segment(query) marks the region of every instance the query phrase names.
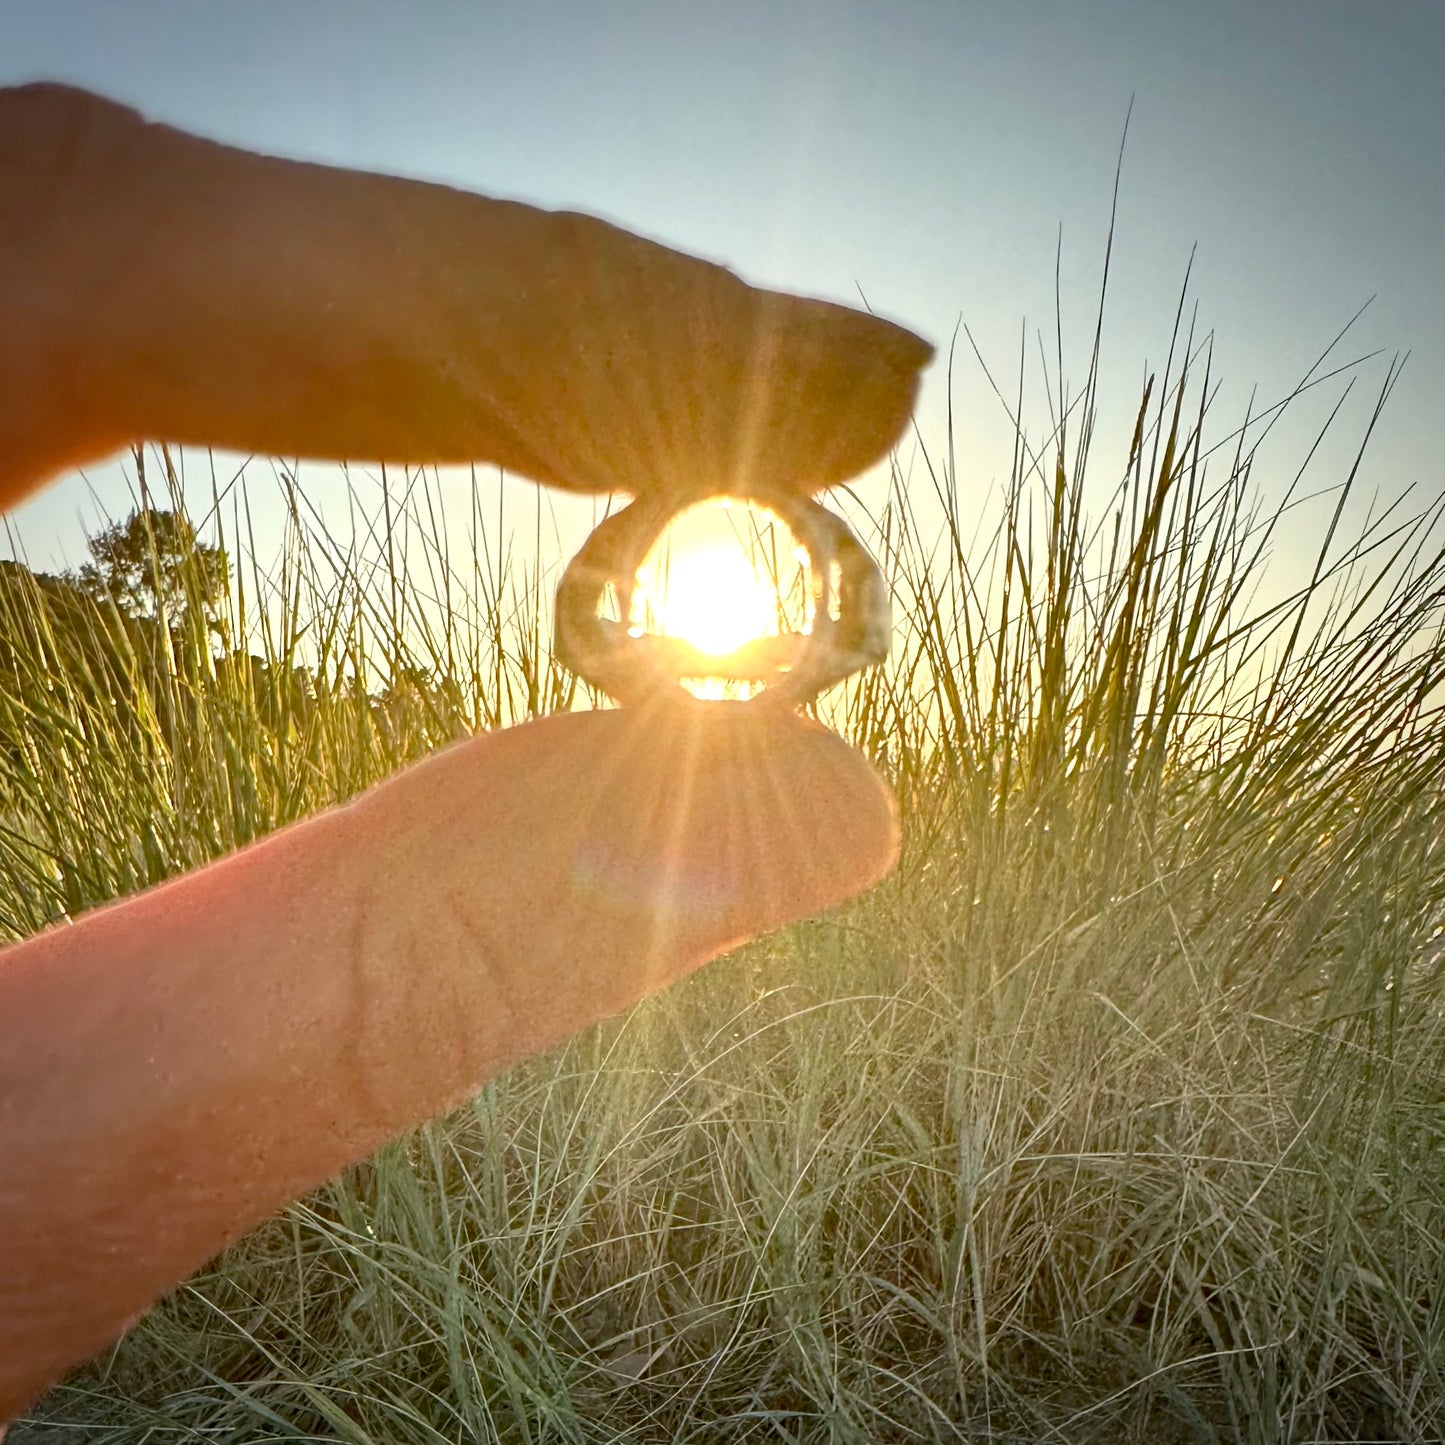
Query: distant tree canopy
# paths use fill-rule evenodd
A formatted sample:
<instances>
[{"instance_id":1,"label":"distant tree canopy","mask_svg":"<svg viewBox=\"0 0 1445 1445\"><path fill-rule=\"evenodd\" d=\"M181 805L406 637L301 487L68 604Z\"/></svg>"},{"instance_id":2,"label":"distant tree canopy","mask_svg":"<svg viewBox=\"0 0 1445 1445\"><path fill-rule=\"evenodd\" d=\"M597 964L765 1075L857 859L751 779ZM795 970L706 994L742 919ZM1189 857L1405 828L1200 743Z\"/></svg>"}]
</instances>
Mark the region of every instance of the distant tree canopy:
<instances>
[{"instance_id":1,"label":"distant tree canopy","mask_svg":"<svg viewBox=\"0 0 1445 1445\"><path fill-rule=\"evenodd\" d=\"M111 602L128 617L163 618L175 625L194 607L208 623L214 623L229 582L229 561L223 548L198 541L193 523L183 513L146 508L135 509L126 520L111 525L89 539L90 559L69 578L82 591L99 602Z\"/></svg>"},{"instance_id":2,"label":"distant tree canopy","mask_svg":"<svg viewBox=\"0 0 1445 1445\"><path fill-rule=\"evenodd\" d=\"M457 735L464 712L456 684L438 685L427 668L397 659L388 682L373 694L358 680L345 681L333 671L324 682L293 659L253 656L228 627L229 560L224 549L198 540L193 523L182 513L144 507L98 532L88 540L89 561L59 576L33 572L22 563L0 560L0 798L6 790L5 762L26 756L26 739L87 738L94 724L106 734L139 718L173 752L198 733L197 718L230 719L238 726L259 725L279 735L308 725L322 691L354 719L385 732L396 750L419 755L439 739Z\"/></svg>"},{"instance_id":3,"label":"distant tree canopy","mask_svg":"<svg viewBox=\"0 0 1445 1445\"><path fill-rule=\"evenodd\" d=\"M169 729L177 720L176 676L207 673L218 661L210 634L219 633L223 655L229 648L222 617L229 580L229 565L224 549L198 541L193 524L182 514L142 507L89 539L90 561L61 577L37 573L14 561L0 564L0 743L34 727L62 700L62 712L102 706L128 716L142 701Z\"/></svg>"}]
</instances>

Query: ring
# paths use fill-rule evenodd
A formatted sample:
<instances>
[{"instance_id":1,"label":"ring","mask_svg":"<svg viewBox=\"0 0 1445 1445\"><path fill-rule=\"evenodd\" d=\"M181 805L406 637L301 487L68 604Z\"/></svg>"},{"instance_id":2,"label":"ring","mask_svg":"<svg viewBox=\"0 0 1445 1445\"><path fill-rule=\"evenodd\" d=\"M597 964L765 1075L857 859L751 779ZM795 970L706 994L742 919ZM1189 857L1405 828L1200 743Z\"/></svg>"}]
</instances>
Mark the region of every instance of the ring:
<instances>
[{"instance_id":1,"label":"ring","mask_svg":"<svg viewBox=\"0 0 1445 1445\"><path fill-rule=\"evenodd\" d=\"M620 702L634 704L682 688L683 677L759 682L763 689L749 701L799 707L856 672L886 660L892 638L888 588L876 564L846 524L809 497L740 495L733 498L770 510L787 524L809 558L811 618L808 630L756 638L723 655L711 654L680 638L636 633L627 624L640 566L668 522L684 508L641 497L609 516L592 532L563 575L556 595L554 655L581 679ZM601 617L598 610L608 585L615 589L622 621Z\"/></svg>"}]
</instances>

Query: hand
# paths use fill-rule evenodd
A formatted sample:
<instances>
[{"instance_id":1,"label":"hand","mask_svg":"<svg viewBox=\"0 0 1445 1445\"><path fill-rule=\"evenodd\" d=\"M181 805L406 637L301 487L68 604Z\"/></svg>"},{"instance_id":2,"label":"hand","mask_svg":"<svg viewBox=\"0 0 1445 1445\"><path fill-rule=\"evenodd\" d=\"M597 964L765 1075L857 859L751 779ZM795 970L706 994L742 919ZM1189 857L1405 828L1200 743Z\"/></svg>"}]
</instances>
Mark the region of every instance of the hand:
<instances>
[{"instance_id":1,"label":"hand","mask_svg":"<svg viewBox=\"0 0 1445 1445\"><path fill-rule=\"evenodd\" d=\"M865 761L826 731L782 711L675 702L649 709L552 717L449 748L361 798L192 874L0 953L0 1420L19 1409L240 1232L395 1134L460 1100L499 1069L631 1004L735 943L847 898L888 871L898 846L891 800ZM753 291L726 273L581 217L556 216L410 183L260 159L159 129L92 96L46 86L0 94L0 419L0 501L13 498L58 467L140 436L283 453L498 462L570 488L813 487L843 478L884 451L904 424L927 347L895 326L826 305Z\"/></svg>"}]
</instances>

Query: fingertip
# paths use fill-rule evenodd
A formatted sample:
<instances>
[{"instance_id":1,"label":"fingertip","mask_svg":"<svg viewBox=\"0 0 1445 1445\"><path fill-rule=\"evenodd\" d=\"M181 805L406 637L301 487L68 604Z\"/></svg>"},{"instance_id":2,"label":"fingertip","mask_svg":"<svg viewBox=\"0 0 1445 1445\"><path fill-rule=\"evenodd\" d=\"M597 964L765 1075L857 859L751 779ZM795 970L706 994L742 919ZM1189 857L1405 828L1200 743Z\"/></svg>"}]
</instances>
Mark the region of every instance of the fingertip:
<instances>
[{"instance_id":1,"label":"fingertip","mask_svg":"<svg viewBox=\"0 0 1445 1445\"><path fill-rule=\"evenodd\" d=\"M764 325L774 338L759 354L770 357L776 373L768 390L778 410L764 430L771 450L748 458L755 470L772 473L769 482L807 493L847 480L881 460L903 435L918 397L922 372L935 355L932 345L907 328L879 316L819 300L760 292Z\"/></svg>"},{"instance_id":2,"label":"fingertip","mask_svg":"<svg viewBox=\"0 0 1445 1445\"><path fill-rule=\"evenodd\" d=\"M839 904L879 882L896 864L901 840L896 798L879 773L863 754L820 723L780 711L767 745L775 754L774 775L785 781L779 789L774 841L781 854L778 866L791 859L791 876L797 891L795 901L805 916ZM765 906L773 900L765 895L759 901Z\"/></svg>"},{"instance_id":3,"label":"fingertip","mask_svg":"<svg viewBox=\"0 0 1445 1445\"><path fill-rule=\"evenodd\" d=\"M704 939L709 952L831 908L878 882L896 862L899 845L898 813L891 792L865 757L830 731L785 709L744 704L670 703L650 713L640 712L629 723L636 741L622 746L661 788L652 807L639 797L648 785L635 783L627 811L653 840L666 836L669 845L656 854L660 891L679 928Z\"/></svg>"},{"instance_id":4,"label":"fingertip","mask_svg":"<svg viewBox=\"0 0 1445 1445\"><path fill-rule=\"evenodd\" d=\"M616 1012L750 938L831 909L876 883L892 868L900 849L897 811L887 786L866 758L826 729L779 706L682 701L674 698L629 708L550 716L442 753L410 772L402 818L383 810L373 828L419 840L416 867L391 874L409 909L430 914L437 886L461 869L477 936L505 988L519 1026L518 1057Z\"/></svg>"}]
</instances>

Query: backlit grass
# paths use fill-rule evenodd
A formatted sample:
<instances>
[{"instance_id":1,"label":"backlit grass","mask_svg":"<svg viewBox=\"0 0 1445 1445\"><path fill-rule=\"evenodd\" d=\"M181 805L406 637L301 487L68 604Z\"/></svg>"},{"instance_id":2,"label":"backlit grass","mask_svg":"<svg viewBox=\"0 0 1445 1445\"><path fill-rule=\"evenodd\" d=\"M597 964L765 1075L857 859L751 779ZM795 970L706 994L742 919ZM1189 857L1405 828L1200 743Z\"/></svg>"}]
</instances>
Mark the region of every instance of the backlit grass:
<instances>
[{"instance_id":1,"label":"backlit grass","mask_svg":"<svg viewBox=\"0 0 1445 1445\"><path fill-rule=\"evenodd\" d=\"M1445 1437L1445 807L1445 719L1439 706L1445 573L1438 509L1358 512L1349 474L1299 483L1331 491L1302 588L1272 586L1271 556L1303 545L1289 474L1262 474L1255 447L1270 418L1215 420L1208 345L1177 331L1171 363L1145 388L1125 453L1093 451L1097 367L1078 396L1016 394L1017 446L1001 496L972 499L950 454L901 460L887 504L862 523L894 578L898 635L893 664L826 702L828 716L877 758L900 790L909 842L899 872L865 900L757 943L638 1010L495 1082L466 1109L397 1143L252 1235L47 1400L36 1416L88 1441L600 1442L605 1441L1423 1441ZM435 523L436 479L399 474L349 537L309 525L292 478L293 526L274 562L249 549L240 492L228 491L208 520L236 572L223 619L178 604L172 639L97 613L80 647L50 594L15 580L0 592L0 630L14 671L0 707L0 935L15 936L203 861L335 801L467 731L582 702L546 652L552 571L506 551L480 505L462 532Z\"/></svg>"}]
</instances>

